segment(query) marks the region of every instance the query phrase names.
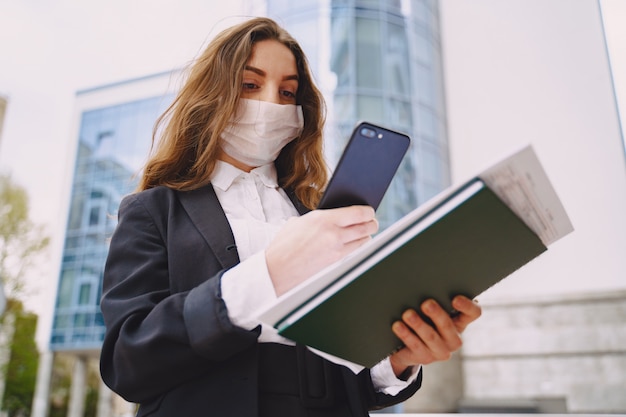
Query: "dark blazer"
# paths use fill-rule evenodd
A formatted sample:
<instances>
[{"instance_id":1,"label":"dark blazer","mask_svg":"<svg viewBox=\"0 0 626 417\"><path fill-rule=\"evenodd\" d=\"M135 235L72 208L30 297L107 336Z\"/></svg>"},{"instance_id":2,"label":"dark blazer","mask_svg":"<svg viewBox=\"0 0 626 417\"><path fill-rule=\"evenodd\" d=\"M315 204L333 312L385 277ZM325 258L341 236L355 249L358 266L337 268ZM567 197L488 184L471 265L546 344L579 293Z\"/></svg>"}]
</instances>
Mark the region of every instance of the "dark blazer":
<instances>
[{"instance_id":1,"label":"dark blazer","mask_svg":"<svg viewBox=\"0 0 626 417\"><path fill-rule=\"evenodd\" d=\"M107 329L101 353L101 374L105 383L114 391L129 401L140 404L138 416L219 416L254 417L258 416L259 327L251 331L232 325L220 293L220 278L222 273L239 262L232 231L211 185L192 191L180 192L164 187L158 187L126 197L119 207L119 223L112 237L104 274L101 307ZM368 368L356 376L346 368L327 362L325 366L338 370L354 416L367 415L367 410L385 407L406 400L419 388L421 377L396 397L374 392ZM290 196L301 213L307 211Z\"/></svg>"}]
</instances>

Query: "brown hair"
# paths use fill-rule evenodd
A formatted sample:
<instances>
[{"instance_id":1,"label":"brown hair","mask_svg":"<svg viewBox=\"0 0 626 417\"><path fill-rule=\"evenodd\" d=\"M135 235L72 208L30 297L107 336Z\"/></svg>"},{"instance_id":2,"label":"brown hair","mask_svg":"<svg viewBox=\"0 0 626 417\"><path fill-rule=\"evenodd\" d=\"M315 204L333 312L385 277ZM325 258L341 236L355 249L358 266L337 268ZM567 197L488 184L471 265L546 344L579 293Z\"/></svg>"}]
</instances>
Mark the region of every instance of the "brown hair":
<instances>
[{"instance_id":1,"label":"brown hair","mask_svg":"<svg viewBox=\"0 0 626 417\"><path fill-rule=\"evenodd\" d=\"M269 18L255 18L223 31L212 40L203 53L190 68L186 81L171 105L158 119L153 133L153 151L144 168L138 191L162 185L179 190L192 190L208 184L215 166L219 149L220 136L237 108L242 89L243 70L255 43L262 40L275 40L287 46L295 56L299 80L296 102L301 105L304 117L304 127L300 136L284 147L276 161L279 183L282 187L292 189L300 201L309 208L315 207L327 182L327 170L323 155L323 127L325 119L325 105L322 95L313 82L307 60L297 41L287 32Z\"/></svg>"}]
</instances>

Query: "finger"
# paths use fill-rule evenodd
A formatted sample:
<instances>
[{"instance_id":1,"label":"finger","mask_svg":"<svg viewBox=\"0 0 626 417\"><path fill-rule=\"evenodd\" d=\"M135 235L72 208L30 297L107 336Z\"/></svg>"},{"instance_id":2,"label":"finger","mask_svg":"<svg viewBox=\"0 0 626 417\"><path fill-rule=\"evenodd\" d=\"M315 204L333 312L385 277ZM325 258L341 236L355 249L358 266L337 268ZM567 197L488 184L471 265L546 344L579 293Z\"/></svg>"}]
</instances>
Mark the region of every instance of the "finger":
<instances>
[{"instance_id":1,"label":"finger","mask_svg":"<svg viewBox=\"0 0 626 417\"><path fill-rule=\"evenodd\" d=\"M482 310L478 302L463 296L456 296L452 301L452 305L460 314L456 316L453 320L459 332L464 331L467 326L481 316Z\"/></svg>"},{"instance_id":2,"label":"finger","mask_svg":"<svg viewBox=\"0 0 626 417\"><path fill-rule=\"evenodd\" d=\"M409 364L428 364L434 362L436 359L428 348L420 338L402 321L395 321L392 326L392 330L402 343L404 347L394 354L402 357L401 362Z\"/></svg>"},{"instance_id":3,"label":"finger","mask_svg":"<svg viewBox=\"0 0 626 417\"><path fill-rule=\"evenodd\" d=\"M339 238L341 242L347 243L365 238L371 237L378 229L378 221L375 219L364 223L355 224L347 227L340 228L339 232L340 236Z\"/></svg>"},{"instance_id":4,"label":"finger","mask_svg":"<svg viewBox=\"0 0 626 417\"><path fill-rule=\"evenodd\" d=\"M357 224L369 222L375 218L375 212L373 208L369 206L353 206L338 208L336 209L324 210L331 219L334 224L341 227L345 227Z\"/></svg>"},{"instance_id":5,"label":"finger","mask_svg":"<svg viewBox=\"0 0 626 417\"><path fill-rule=\"evenodd\" d=\"M342 245L342 249L343 255L346 255L352 252L357 249L361 246L371 241L372 237L368 235L358 239L356 239L349 242L347 242Z\"/></svg>"},{"instance_id":6,"label":"finger","mask_svg":"<svg viewBox=\"0 0 626 417\"><path fill-rule=\"evenodd\" d=\"M446 360L450 358L451 350L448 346L446 341L442 336L439 331L422 319L415 310L409 309L404 312L402 316L402 320L416 335L434 358L438 360Z\"/></svg>"},{"instance_id":7,"label":"finger","mask_svg":"<svg viewBox=\"0 0 626 417\"><path fill-rule=\"evenodd\" d=\"M432 300L426 300L421 306L422 311L431 319L436 329L436 332L440 337L448 350L452 352L458 350L462 344L459 331L456 326L455 321L450 317L449 313L442 308L436 301L431 299Z\"/></svg>"}]
</instances>

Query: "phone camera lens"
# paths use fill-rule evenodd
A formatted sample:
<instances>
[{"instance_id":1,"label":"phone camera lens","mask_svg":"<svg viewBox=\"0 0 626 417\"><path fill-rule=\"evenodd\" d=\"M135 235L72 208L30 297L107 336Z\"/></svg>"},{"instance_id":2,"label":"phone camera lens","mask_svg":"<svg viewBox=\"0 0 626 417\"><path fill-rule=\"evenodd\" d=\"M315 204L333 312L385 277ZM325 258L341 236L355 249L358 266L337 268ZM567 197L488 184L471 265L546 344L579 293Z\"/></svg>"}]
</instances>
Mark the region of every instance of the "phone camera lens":
<instances>
[{"instance_id":1,"label":"phone camera lens","mask_svg":"<svg viewBox=\"0 0 626 417\"><path fill-rule=\"evenodd\" d=\"M362 128L361 131L361 135L368 138L372 138L376 137L376 131L372 129L368 128Z\"/></svg>"}]
</instances>

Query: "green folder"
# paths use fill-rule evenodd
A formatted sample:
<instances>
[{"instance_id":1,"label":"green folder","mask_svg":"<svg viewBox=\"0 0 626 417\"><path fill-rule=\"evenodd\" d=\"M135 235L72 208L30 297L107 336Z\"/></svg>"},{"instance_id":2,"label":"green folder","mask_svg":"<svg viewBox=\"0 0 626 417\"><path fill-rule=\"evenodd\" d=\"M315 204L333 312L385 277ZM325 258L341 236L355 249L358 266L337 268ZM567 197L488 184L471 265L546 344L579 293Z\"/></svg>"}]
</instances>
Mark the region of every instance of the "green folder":
<instances>
[{"instance_id":1,"label":"green folder","mask_svg":"<svg viewBox=\"0 0 626 417\"><path fill-rule=\"evenodd\" d=\"M323 270L286 294L259 314L259 320L276 328L282 336L360 365L371 367L400 347L400 343L391 330L391 326L408 307L417 309L426 298L433 298L452 314L451 299L459 294L474 298L545 251L549 245L573 231L573 226L531 146L526 147L501 160L468 181L444 191L397 221L349 256Z\"/></svg>"},{"instance_id":2,"label":"green folder","mask_svg":"<svg viewBox=\"0 0 626 417\"><path fill-rule=\"evenodd\" d=\"M426 298L434 298L453 314L450 299L459 293L473 298L545 251L547 246L480 180L474 192L448 210L443 207L457 195L446 201L415 223L423 222L430 216L441 216L433 224L411 236L409 240L310 311L292 323L284 321L278 325L279 333L288 338L361 365L372 366L401 346L399 341L391 331L391 325L408 307L417 308ZM403 233L411 235L411 227ZM437 210L447 210L443 214Z\"/></svg>"}]
</instances>

